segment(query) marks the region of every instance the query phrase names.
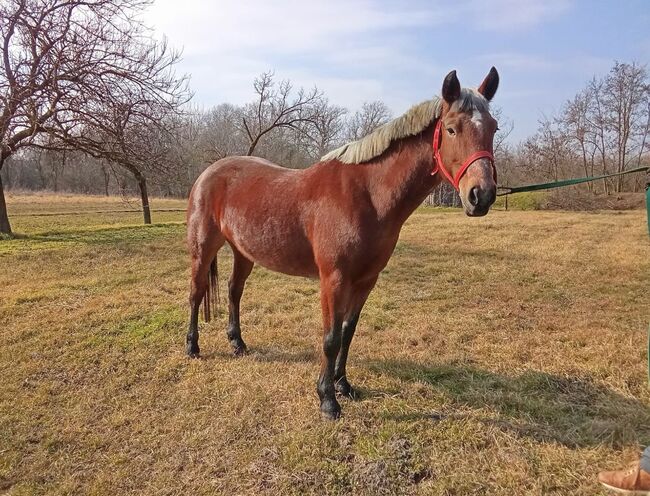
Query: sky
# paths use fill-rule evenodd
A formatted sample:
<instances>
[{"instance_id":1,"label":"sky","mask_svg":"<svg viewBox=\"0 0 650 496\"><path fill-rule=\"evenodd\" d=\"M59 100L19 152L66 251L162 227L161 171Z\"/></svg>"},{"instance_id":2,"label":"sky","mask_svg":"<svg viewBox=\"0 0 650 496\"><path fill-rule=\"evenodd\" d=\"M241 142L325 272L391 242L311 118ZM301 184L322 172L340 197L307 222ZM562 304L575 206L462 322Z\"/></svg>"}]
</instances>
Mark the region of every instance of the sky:
<instances>
[{"instance_id":1,"label":"sky","mask_svg":"<svg viewBox=\"0 0 650 496\"><path fill-rule=\"evenodd\" d=\"M416 103L439 94L444 76L455 68L462 86L477 87L493 65L499 70L501 83L493 102L515 126L509 140L512 144L536 132L539 118L559 112L563 103L577 93L594 76L605 76L615 61L650 63L650 0L428 0L424 1L352 0L303 1L285 0L156 0L143 17L146 24L154 28L157 36L166 36L171 46L183 50L177 71L190 74L195 106L207 107L225 102L240 104L254 99L252 80L261 73L273 69L277 79L290 79L295 86L321 88L333 103L355 111L366 101L383 100L397 116Z\"/></svg>"}]
</instances>

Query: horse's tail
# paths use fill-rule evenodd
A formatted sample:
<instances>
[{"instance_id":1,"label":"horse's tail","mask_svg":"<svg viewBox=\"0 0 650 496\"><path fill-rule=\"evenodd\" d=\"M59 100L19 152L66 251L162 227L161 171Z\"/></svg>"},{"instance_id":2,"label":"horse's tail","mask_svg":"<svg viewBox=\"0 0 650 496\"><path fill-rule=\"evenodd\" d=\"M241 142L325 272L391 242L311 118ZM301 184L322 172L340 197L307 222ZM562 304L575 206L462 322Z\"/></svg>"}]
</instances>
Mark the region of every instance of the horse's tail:
<instances>
[{"instance_id":1,"label":"horse's tail","mask_svg":"<svg viewBox=\"0 0 650 496\"><path fill-rule=\"evenodd\" d=\"M212 310L217 311L220 298L218 282L218 273L217 256L215 255L210 264L208 275L208 285L205 293L203 302L204 318L208 323L211 319Z\"/></svg>"}]
</instances>

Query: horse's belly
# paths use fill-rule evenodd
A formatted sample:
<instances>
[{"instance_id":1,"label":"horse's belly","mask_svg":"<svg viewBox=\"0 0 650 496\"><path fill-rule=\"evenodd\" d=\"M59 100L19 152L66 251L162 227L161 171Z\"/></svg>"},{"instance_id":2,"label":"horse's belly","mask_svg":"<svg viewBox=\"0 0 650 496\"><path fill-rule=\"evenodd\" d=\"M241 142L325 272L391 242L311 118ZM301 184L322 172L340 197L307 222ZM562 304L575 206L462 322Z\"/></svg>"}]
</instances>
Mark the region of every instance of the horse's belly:
<instances>
[{"instance_id":1,"label":"horse's belly","mask_svg":"<svg viewBox=\"0 0 650 496\"><path fill-rule=\"evenodd\" d=\"M247 258L260 265L271 270L291 275L310 277L318 277L318 270L314 260L312 247L301 228L299 223L294 220L267 218L262 222L250 221L246 223L243 219L234 226L223 226L222 231L230 243Z\"/></svg>"},{"instance_id":2,"label":"horse's belly","mask_svg":"<svg viewBox=\"0 0 650 496\"><path fill-rule=\"evenodd\" d=\"M254 257L256 263L270 270L294 276L299 276L313 278L318 278L318 270L315 264L305 259L301 261L294 259L285 259L281 257L266 257Z\"/></svg>"},{"instance_id":3,"label":"horse's belly","mask_svg":"<svg viewBox=\"0 0 650 496\"><path fill-rule=\"evenodd\" d=\"M314 261L311 251L302 250L298 251L294 247L288 246L284 246L277 244L274 248L259 250L255 247L247 247L245 255L256 263L270 270L290 275L317 278L318 276L318 270Z\"/></svg>"}]
</instances>

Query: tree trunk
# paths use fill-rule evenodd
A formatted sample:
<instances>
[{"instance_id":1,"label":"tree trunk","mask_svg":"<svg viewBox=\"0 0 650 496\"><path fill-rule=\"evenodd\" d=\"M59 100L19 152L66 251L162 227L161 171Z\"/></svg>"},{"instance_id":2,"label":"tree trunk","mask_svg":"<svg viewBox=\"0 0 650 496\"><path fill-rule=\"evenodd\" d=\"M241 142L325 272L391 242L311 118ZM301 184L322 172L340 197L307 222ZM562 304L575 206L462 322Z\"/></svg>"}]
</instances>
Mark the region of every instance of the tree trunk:
<instances>
[{"instance_id":1,"label":"tree trunk","mask_svg":"<svg viewBox=\"0 0 650 496\"><path fill-rule=\"evenodd\" d=\"M618 193L622 192L623 186L623 177L624 176L620 175L616 177L615 186L615 192ZM623 159L619 158L619 162L617 166L617 171L618 173L622 172L623 168L622 160Z\"/></svg>"},{"instance_id":2,"label":"tree trunk","mask_svg":"<svg viewBox=\"0 0 650 496\"><path fill-rule=\"evenodd\" d=\"M141 173L136 173L136 177L140 191L144 221L145 224L152 224L151 216L146 179Z\"/></svg>"},{"instance_id":3,"label":"tree trunk","mask_svg":"<svg viewBox=\"0 0 650 496\"><path fill-rule=\"evenodd\" d=\"M47 180L43 167L42 159L43 152L40 152L38 156L37 168L41 185L41 189L43 190L47 189Z\"/></svg>"},{"instance_id":4,"label":"tree trunk","mask_svg":"<svg viewBox=\"0 0 650 496\"><path fill-rule=\"evenodd\" d=\"M0 233L9 235L12 234L11 226L9 221L7 209L5 200L4 191L2 179L0 175ZM2 169L2 165L0 162L0 172Z\"/></svg>"},{"instance_id":5,"label":"tree trunk","mask_svg":"<svg viewBox=\"0 0 650 496\"><path fill-rule=\"evenodd\" d=\"M580 142L581 147L583 163L583 165L585 172L585 176L589 176L588 164L587 159L585 146L583 141ZM593 187L592 182L587 182L587 187L590 192L592 191Z\"/></svg>"},{"instance_id":6,"label":"tree trunk","mask_svg":"<svg viewBox=\"0 0 650 496\"><path fill-rule=\"evenodd\" d=\"M101 167L104 178L104 190L105 196L109 197L109 195L110 174L105 164L101 164L103 165Z\"/></svg>"},{"instance_id":7,"label":"tree trunk","mask_svg":"<svg viewBox=\"0 0 650 496\"><path fill-rule=\"evenodd\" d=\"M259 141L259 136L252 141L249 147L248 151L246 155L248 156L252 156L257 145Z\"/></svg>"},{"instance_id":8,"label":"tree trunk","mask_svg":"<svg viewBox=\"0 0 650 496\"><path fill-rule=\"evenodd\" d=\"M61 161L57 165L56 160L52 161L53 166L54 178L54 191L57 192L59 191L59 181L64 172L66 164L66 153L64 150L61 154ZM59 158L56 155L55 158Z\"/></svg>"}]
</instances>

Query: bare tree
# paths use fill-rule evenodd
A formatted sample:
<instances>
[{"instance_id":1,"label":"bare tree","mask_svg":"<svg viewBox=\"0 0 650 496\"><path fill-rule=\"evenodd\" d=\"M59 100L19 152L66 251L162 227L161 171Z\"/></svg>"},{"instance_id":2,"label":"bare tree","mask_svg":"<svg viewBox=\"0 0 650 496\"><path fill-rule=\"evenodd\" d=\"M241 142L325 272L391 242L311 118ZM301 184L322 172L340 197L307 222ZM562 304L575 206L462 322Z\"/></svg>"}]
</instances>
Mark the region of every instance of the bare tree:
<instances>
[{"instance_id":1,"label":"bare tree","mask_svg":"<svg viewBox=\"0 0 650 496\"><path fill-rule=\"evenodd\" d=\"M390 110L387 105L380 101L363 102L361 109L354 113L347 123L346 130L346 139L349 141L355 141L369 134L382 125L390 121L392 117Z\"/></svg>"},{"instance_id":2,"label":"bare tree","mask_svg":"<svg viewBox=\"0 0 650 496\"><path fill-rule=\"evenodd\" d=\"M588 88L578 93L573 99L567 102L565 106L561 123L565 133L570 142L578 146L585 176L593 175L595 163L594 158L597 150L594 130L589 118L591 102L591 94ZM593 185L590 181L587 186L590 191L593 190Z\"/></svg>"},{"instance_id":3,"label":"bare tree","mask_svg":"<svg viewBox=\"0 0 650 496\"><path fill-rule=\"evenodd\" d=\"M498 125L497 131L494 137L493 148L495 156L498 156L502 149L505 147L506 141L514 129L514 122L510 119L504 116L502 109L499 107L493 107L491 110L492 117L497 121Z\"/></svg>"},{"instance_id":4,"label":"bare tree","mask_svg":"<svg viewBox=\"0 0 650 496\"><path fill-rule=\"evenodd\" d=\"M140 110L154 107L175 108L188 98L185 77L177 78L171 70L179 55L168 49L166 43L154 42L139 17L149 0L6 0L0 4L0 41L1 45L0 82L0 169L11 155L22 147L33 146L47 147L50 142L43 138L44 134L56 137L55 149L76 148L83 144L84 133L93 127L99 134L109 132L101 118L106 115L104 109L116 108L116 102L135 102ZM11 228L7 214L2 184L0 180L0 232L11 233Z\"/></svg>"},{"instance_id":5,"label":"bare tree","mask_svg":"<svg viewBox=\"0 0 650 496\"><path fill-rule=\"evenodd\" d=\"M78 133L60 132L60 128L50 129L50 136L57 137L56 146L64 150L70 147L80 150L98 159L102 159L123 168L133 175L140 193L145 224L151 224L151 214L147 174L160 175L168 174L175 166L173 160L177 157L171 152L177 145L177 130L173 118L176 108L147 101L132 100L123 102L107 99L100 110L80 121L82 126ZM56 145L47 145L52 148Z\"/></svg>"},{"instance_id":6,"label":"bare tree","mask_svg":"<svg viewBox=\"0 0 650 496\"><path fill-rule=\"evenodd\" d=\"M294 96L291 83L287 79L276 85L273 72L267 72L254 79L254 87L257 97L255 101L245 106L242 113L241 128L250 141L247 155L252 155L261 139L266 135L274 130L287 128L302 132L301 124L314 122L315 111L322 94L316 87L308 92L300 88Z\"/></svg>"},{"instance_id":7,"label":"bare tree","mask_svg":"<svg viewBox=\"0 0 650 496\"><path fill-rule=\"evenodd\" d=\"M244 155L249 148L250 144L247 133L241 129L242 125L243 110L231 104L223 103L201 114L202 132L199 139L201 152L205 155L204 162L210 163L230 155Z\"/></svg>"},{"instance_id":8,"label":"bare tree","mask_svg":"<svg viewBox=\"0 0 650 496\"><path fill-rule=\"evenodd\" d=\"M637 137L638 143L636 167L640 167L643 156L650 150L650 142L648 139L650 132L650 85L646 85L645 111L644 112L645 118L641 117L641 123ZM635 191L637 191L643 183L643 179L637 177L635 184ZM648 177L650 177L650 170L648 173Z\"/></svg>"},{"instance_id":9,"label":"bare tree","mask_svg":"<svg viewBox=\"0 0 650 496\"><path fill-rule=\"evenodd\" d=\"M610 73L604 80L605 98L605 104L608 114L608 125L612 132L616 148L615 153L616 172L622 172L626 168L631 154L632 138L640 133L640 128L647 124L643 114L647 108L648 94L647 73L646 68L635 63L629 64L616 62ZM615 190L618 192L622 191L623 183L623 176L617 176Z\"/></svg>"},{"instance_id":10,"label":"bare tree","mask_svg":"<svg viewBox=\"0 0 650 496\"><path fill-rule=\"evenodd\" d=\"M180 195L184 196L188 195L195 178L198 174L200 165L206 161L206 154L199 144L204 133L204 124L197 109L193 109L172 119L172 126L175 130L172 134L174 143L170 150L171 155L170 160L171 170L173 177L164 177L168 188L168 194ZM174 190L174 183L182 190Z\"/></svg>"},{"instance_id":11,"label":"bare tree","mask_svg":"<svg viewBox=\"0 0 650 496\"><path fill-rule=\"evenodd\" d=\"M543 118L537 133L526 141L521 153L535 170L543 172L543 177L557 180L560 175L578 173L577 163L585 175L594 175L597 162L600 162L600 173L624 172L632 162L639 166L647 152L648 134L650 127L650 94L647 71L644 66L616 62L608 74L600 79L594 77L587 86L564 105L561 114L554 118ZM613 182L615 191L620 192L624 190L625 178L620 174ZM613 180L603 179L603 190L608 195ZM640 184L637 177L634 184L636 189ZM586 187L593 191L593 185L589 182Z\"/></svg>"},{"instance_id":12,"label":"bare tree","mask_svg":"<svg viewBox=\"0 0 650 496\"><path fill-rule=\"evenodd\" d=\"M317 109L313 125L312 139L315 149L312 154L313 158L317 159L324 155L330 150L334 148L340 144L343 138L345 130L345 122L344 118L347 113L346 109L342 107L330 104L326 98L322 98Z\"/></svg>"},{"instance_id":13,"label":"bare tree","mask_svg":"<svg viewBox=\"0 0 650 496\"><path fill-rule=\"evenodd\" d=\"M573 160L573 155L569 146L569 142L567 137L560 127L557 120L544 116L539 122L539 127L537 133L524 141L524 147L527 157L527 163L531 170L537 174L541 174L543 178L550 178L557 181L563 173L565 169L569 167Z\"/></svg>"},{"instance_id":14,"label":"bare tree","mask_svg":"<svg viewBox=\"0 0 650 496\"><path fill-rule=\"evenodd\" d=\"M566 103L561 114L557 119L571 146L580 157L585 174L594 174L597 161L600 161L600 173L623 172L633 160L639 166L646 150L647 137L650 130L650 96L648 88L647 73L646 68L635 63L628 64L616 62L608 75L601 79L593 78L587 87ZM624 177L619 175L614 181L614 191L619 192L623 190ZM604 192L609 193L612 181L605 179L603 183ZM593 189L589 182L588 187Z\"/></svg>"},{"instance_id":15,"label":"bare tree","mask_svg":"<svg viewBox=\"0 0 650 496\"><path fill-rule=\"evenodd\" d=\"M603 174L607 174L612 171L609 168L609 151L612 147L611 138L608 129L608 123L607 112L605 102L605 91L603 79L597 79L595 76L588 84L587 89L590 95L590 108L588 116L588 121L593 134L593 139L600 162L600 169ZM609 193L610 183L608 179L603 179L603 189L606 195Z\"/></svg>"}]
</instances>

